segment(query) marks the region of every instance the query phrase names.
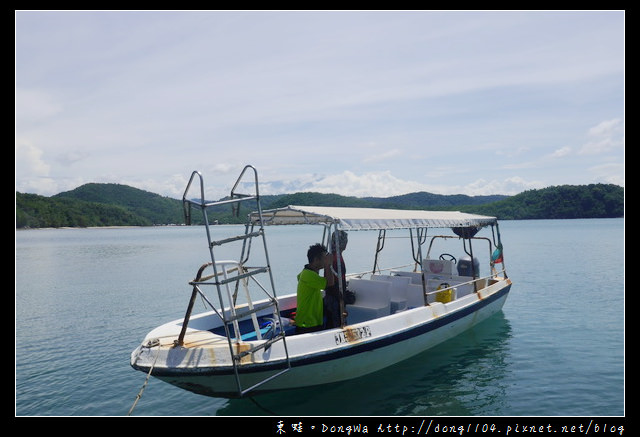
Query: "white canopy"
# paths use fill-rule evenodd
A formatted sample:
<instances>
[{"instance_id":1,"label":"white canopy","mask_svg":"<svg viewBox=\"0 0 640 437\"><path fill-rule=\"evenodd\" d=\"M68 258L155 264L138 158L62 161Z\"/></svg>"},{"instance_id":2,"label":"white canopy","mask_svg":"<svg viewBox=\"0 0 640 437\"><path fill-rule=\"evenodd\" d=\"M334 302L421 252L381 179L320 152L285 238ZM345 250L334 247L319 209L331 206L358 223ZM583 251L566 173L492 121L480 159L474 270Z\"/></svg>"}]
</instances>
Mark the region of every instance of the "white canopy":
<instances>
[{"instance_id":1,"label":"white canopy","mask_svg":"<svg viewBox=\"0 0 640 437\"><path fill-rule=\"evenodd\" d=\"M386 229L433 228L482 227L496 223L496 218L453 211L431 211L364 208L326 207L296 206L289 206L284 208L262 211L264 225L313 224L337 224L338 229L347 230L375 230ZM250 220L256 224L259 220L258 212L253 212L250 216Z\"/></svg>"}]
</instances>

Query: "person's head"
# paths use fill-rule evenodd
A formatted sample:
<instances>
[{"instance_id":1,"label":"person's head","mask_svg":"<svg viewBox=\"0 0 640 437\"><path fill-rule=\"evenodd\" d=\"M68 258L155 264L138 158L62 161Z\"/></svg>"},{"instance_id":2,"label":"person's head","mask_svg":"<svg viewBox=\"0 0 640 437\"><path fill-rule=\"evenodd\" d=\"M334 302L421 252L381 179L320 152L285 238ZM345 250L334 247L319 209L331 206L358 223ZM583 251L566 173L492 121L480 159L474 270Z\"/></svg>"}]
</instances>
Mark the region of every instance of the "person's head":
<instances>
[{"instance_id":1,"label":"person's head","mask_svg":"<svg viewBox=\"0 0 640 437\"><path fill-rule=\"evenodd\" d=\"M338 241L340 252L344 251L346 249L348 240L348 235L345 231L341 230L340 229L337 233ZM336 244L336 234L335 232L331 235L330 246L332 248L332 252L335 252Z\"/></svg>"},{"instance_id":2,"label":"person's head","mask_svg":"<svg viewBox=\"0 0 640 437\"><path fill-rule=\"evenodd\" d=\"M321 244L317 243L309 247L307 254L309 265L320 265L320 266L324 265L324 258L327 252L326 247Z\"/></svg>"}]
</instances>

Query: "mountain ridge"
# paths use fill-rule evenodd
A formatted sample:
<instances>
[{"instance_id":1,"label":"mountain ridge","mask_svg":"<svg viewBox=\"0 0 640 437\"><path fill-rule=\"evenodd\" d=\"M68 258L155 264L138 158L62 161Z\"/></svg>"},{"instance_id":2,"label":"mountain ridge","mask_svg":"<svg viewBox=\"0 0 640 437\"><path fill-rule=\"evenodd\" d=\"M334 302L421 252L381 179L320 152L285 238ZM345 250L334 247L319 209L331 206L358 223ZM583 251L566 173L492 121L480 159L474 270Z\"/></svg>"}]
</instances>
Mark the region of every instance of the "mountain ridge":
<instances>
[{"instance_id":1,"label":"mountain ridge","mask_svg":"<svg viewBox=\"0 0 640 437\"><path fill-rule=\"evenodd\" d=\"M513 196L499 195L488 196L442 195L425 192L408 193L403 195L386 197L358 197L312 192L303 192L273 195L261 195L261 205L264 210L293 204L303 206L345 206L408 209L455 210L494 216L500 219L585 218L624 217L624 188L611 184L591 184L586 185L564 185L526 191ZM69 191L59 193L51 197L16 192L16 228L115 226L145 226L179 224L184 223L182 201L126 185L111 183L88 183ZM210 222L227 223L243 223L247 213L254 208L244 207L238 216L234 216L228 206L212 208L208 215Z\"/></svg>"}]
</instances>

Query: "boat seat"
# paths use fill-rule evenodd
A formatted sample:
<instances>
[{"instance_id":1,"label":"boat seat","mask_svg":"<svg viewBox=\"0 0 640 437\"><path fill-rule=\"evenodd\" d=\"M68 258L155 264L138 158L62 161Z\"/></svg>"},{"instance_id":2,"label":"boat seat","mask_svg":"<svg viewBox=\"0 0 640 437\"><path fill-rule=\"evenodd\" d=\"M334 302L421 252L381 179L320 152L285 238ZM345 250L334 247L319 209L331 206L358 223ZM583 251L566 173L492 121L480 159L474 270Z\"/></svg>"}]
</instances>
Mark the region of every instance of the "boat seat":
<instances>
[{"instance_id":1,"label":"boat seat","mask_svg":"<svg viewBox=\"0 0 640 437\"><path fill-rule=\"evenodd\" d=\"M432 275L438 275L450 277L455 273L454 265L453 261L449 260L431 259L425 258L422 263L423 267L423 271L427 274Z\"/></svg>"},{"instance_id":2,"label":"boat seat","mask_svg":"<svg viewBox=\"0 0 640 437\"><path fill-rule=\"evenodd\" d=\"M386 281L391 282L390 295L391 314L407 309L407 287L412 279L407 276L385 275L371 275L371 280Z\"/></svg>"},{"instance_id":3,"label":"boat seat","mask_svg":"<svg viewBox=\"0 0 640 437\"><path fill-rule=\"evenodd\" d=\"M475 292L474 285L471 283L464 283L466 284L458 285L456 287L458 296L461 297ZM470 276L468 279L470 282L472 279ZM456 284L451 284L454 285Z\"/></svg>"},{"instance_id":4,"label":"boat seat","mask_svg":"<svg viewBox=\"0 0 640 437\"><path fill-rule=\"evenodd\" d=\"M396 271L392 271L391 274L395 277L399 276L402 277L409 277L410 279L410 283L413 284L421 284L422 282L422 274L419 272Z\"/></svg>"},{"instance_id":5,"label":"boat seat","mask_svg":"<svg viewBox=\"0 0 640 437\"><path fill-rule=\"evenodd\" d=\"M350 304L346 305L348 316L347 323L353 324L389 315L391 312L390 289L392 284L388 281L371 280L361 279L349 279L348 288L355 293L356 299L355 304Z\"/></svg>"},{"instance_id":6,"label":"boat seat","mask_svg":"<svg viewBox=\"0 0 640 437\"><path fill-rule=\"evenodd\" d=\"M421 284L409 283L406 289L407 305L408 308L413 308L425 306L424 305L423 288Z\"/></svg>"}]
</instances>

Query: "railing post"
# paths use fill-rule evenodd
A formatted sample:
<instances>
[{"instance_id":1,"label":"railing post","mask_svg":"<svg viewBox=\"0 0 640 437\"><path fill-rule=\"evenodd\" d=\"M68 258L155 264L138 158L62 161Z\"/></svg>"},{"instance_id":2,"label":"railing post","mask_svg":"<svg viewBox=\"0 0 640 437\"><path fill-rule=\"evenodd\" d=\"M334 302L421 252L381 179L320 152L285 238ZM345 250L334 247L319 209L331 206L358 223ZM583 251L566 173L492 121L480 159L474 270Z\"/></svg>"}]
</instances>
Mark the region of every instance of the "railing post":
<instances>
[{"instance_id":1,"label":"railing post","mask_svg":"<svg viewBox=\"0 0 640 437\"><path fill-rule=\"evenodd\" d=\"M198 291L196 283L194 284L192 294L188 306L180 333L178 339L174 342L174 346L182 346L184 342L184 339L194 304ZM202 265L198 271L196 278L193 282L197 282L201 279L202 273L206 267L211 264L207 263Z\"/></svg>"},{"instance_id":2,"label":"railing post","mask_svg":"<svg viewBox=\"0 0 640 437\"><path fill-rule=\"evenodd\" d=\"M197 293L198 293L196 284L194 285L191 297L188 306L180 333L178 339L174 342L174 346L182 346L184 342L184 338L190 317L194 304Z\"/></svg>"}]
</instances>

